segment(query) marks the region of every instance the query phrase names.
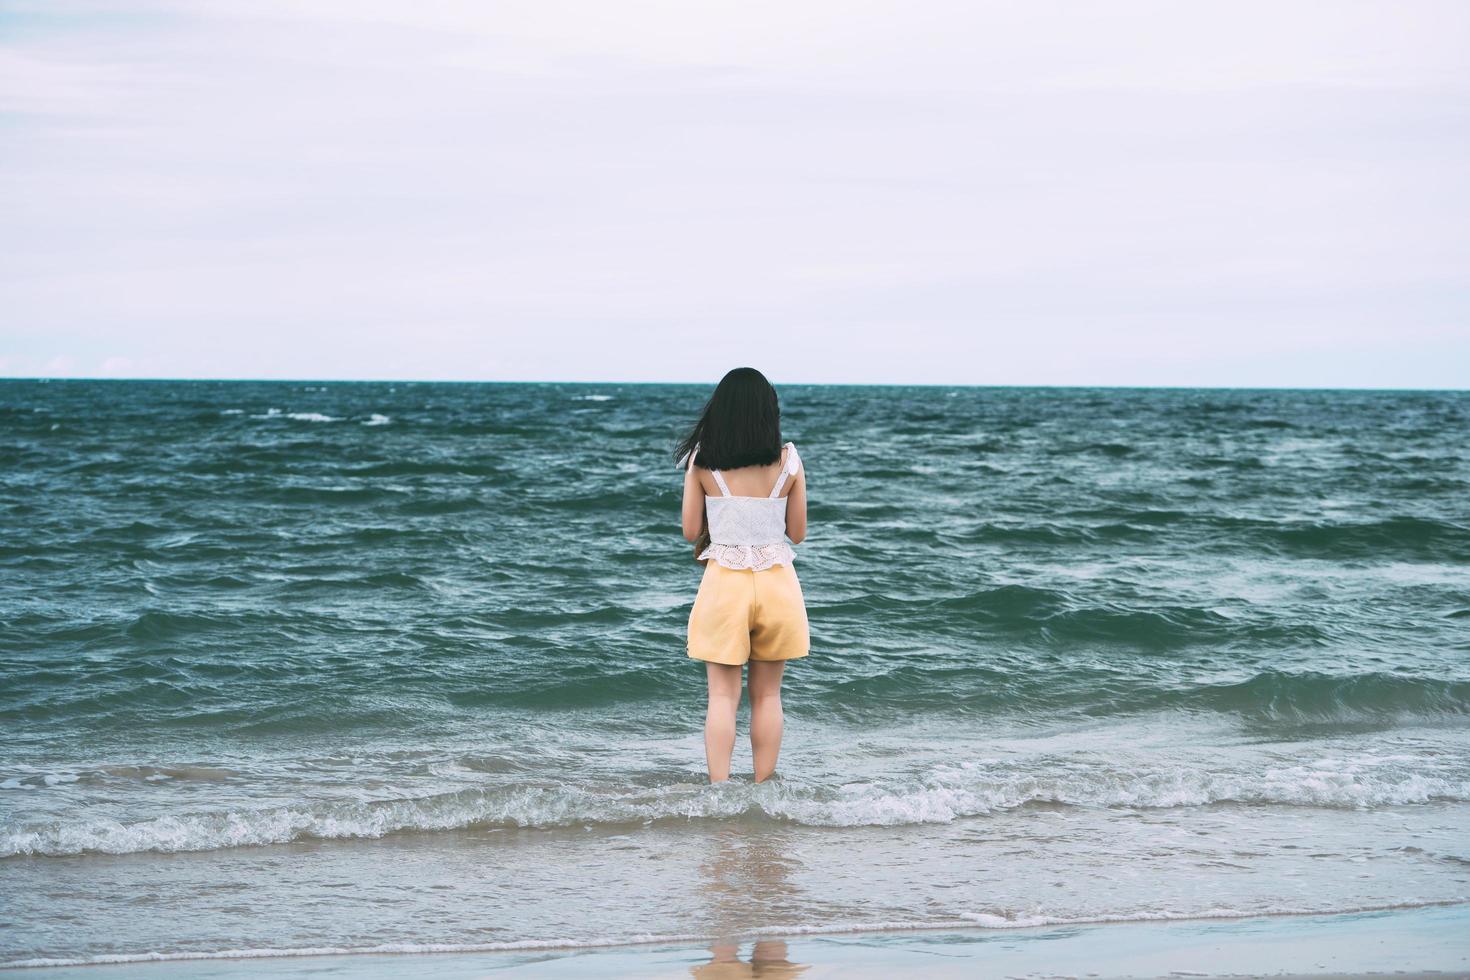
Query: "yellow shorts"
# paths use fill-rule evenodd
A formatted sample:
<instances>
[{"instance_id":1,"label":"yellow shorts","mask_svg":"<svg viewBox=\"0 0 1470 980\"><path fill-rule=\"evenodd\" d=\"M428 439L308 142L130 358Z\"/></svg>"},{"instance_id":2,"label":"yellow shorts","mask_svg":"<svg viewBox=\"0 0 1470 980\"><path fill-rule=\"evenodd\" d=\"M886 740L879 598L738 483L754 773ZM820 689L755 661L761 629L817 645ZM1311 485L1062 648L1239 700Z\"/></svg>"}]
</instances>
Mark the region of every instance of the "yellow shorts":
<instances>
[{"instance_id":1,"label":"yellow shorts","mask_svg":"<svg viewBox=\"0 0 1470 980\"><path fill-rule=\"evenodd\" d=\"M797 572L789 565L782 564L758 571L729 569L709 559L689 618L687 652L690 658L728 665L744 665L748 660L767 661L795 659L808 655L810 647L808 619Z\"/></svg>"}]
</instances>

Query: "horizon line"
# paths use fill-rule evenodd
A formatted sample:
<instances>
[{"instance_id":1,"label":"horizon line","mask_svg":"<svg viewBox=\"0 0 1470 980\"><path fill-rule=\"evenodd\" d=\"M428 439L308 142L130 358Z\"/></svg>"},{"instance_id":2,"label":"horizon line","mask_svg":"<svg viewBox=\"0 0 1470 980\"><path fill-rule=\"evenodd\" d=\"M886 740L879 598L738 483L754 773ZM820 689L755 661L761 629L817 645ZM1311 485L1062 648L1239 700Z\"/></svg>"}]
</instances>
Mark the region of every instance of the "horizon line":
<instances>
[{"instance_id":1,"label":"horizon line","mask_svg":"<svg viewBox=\"0 0 1470 980\"><path fill-rule=\"evenodd\" d=\"M503 380L491 379L355 378L186 377L182 376L135 377L18 375L0 375L0 382L138 382L301 384L547 385L713 386L718 380L681 381L655 380L651 381L568 379ZM1419 392L1462 393L1470 391L1467 387L1397 386L1177 384L996 383L992 382L812 382L784 380L777 386L816 387L1051 389L1066 390L1143 390Z\"/></svg>"}]
</instances>

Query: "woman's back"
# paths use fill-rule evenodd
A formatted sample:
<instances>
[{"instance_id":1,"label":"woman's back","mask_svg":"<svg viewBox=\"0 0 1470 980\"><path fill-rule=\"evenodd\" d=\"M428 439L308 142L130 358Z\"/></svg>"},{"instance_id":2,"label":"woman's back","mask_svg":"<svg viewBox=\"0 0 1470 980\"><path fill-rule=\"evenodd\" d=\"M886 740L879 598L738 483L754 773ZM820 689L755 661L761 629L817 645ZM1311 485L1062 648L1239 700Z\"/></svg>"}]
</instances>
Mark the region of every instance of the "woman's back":
<instances>
[{"instance_id":1,"label":"woman's back","mask_svg":"<svg viewBox=\"0 0 1470 980\"><path fill-rule=\"evenodd\" d=\"M758 466L749 466L719 471L732 496L767 498L794 450L789 442L783 449L780 459L772 463ZM707 496L712 497L722 496L722 492L714 476L715 471L698 468L698 476ZM784 499L795 484L789 480L782 487L778 496Z\"/></svg>"},{"instance_id":2,"label":"woman's back","mask_svg":"<svg viewBox=\"0 0 1470 980\"><path fill-rule=\"evenodd\" d=\"M698 556L700 560L712 560L727 568L762 570L777 564L790 565L796 555L786 541L788 507L798 500L787 500L796 483L791 479L800 468L800 460L793 443L784 444L780 459L773 465L744 467L728 471L714 469L700 472L701 484L707 476L715 485L716 491L705 496L709 544ZM756 483L763 471L775 470L769 483ZM763 492L740 493L746 489Z\"/></svg>"}]
</instances>

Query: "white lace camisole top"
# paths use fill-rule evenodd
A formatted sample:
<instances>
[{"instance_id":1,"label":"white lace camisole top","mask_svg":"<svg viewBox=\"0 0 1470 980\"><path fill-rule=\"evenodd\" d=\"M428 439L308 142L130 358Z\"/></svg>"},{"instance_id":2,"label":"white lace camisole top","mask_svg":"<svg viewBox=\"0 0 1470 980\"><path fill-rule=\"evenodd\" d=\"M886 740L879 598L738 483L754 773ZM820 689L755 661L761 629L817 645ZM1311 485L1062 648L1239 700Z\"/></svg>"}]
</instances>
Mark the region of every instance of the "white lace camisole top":
<instances>
[{"instance_id":1,"label":"white lace camisole top","mask_svg":"<svg viewBox=\"0 0 1470 980\"><path fill-rule=\"evenodd\" d=\"M785 537L787 499L780 494L787 480L798 472L801 464L794 443L787 441L785 462L769 495L765 497L732 495L720 471L710 470L722 495L706 497L706 513L711 543L698 556L699 560L712 560L726 568L761 570L780 564L791 565L795 553Z\"/></svg>"}]
</instances>

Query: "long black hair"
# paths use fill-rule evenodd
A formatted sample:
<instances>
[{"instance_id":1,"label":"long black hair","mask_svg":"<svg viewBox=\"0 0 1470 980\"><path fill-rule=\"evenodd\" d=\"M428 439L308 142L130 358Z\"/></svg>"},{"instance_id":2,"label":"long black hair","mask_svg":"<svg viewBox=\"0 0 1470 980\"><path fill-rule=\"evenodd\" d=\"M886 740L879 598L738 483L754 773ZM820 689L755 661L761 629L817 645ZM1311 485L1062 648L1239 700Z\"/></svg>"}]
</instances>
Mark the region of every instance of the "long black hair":
<instances>
[{"instance_id":1,"label":"long black hair","mask_svg":"<svg viewBox=\"0 0 1470 980\"><path fill-rule=\"evenodd\" d=\"M782 445L779 402L775 389L760 371L748 366L730 370L721 380L706 404L697 422L675 450L675 459L680 462L698 446L698 454L691 462L704 468L727 470L753 465L766 465L780 460Z\"/></svg>"}]
</instances>

